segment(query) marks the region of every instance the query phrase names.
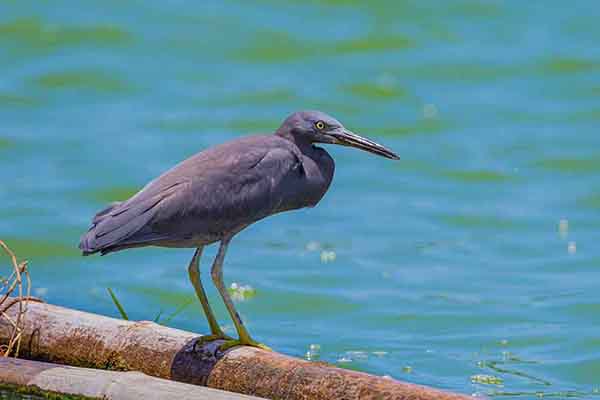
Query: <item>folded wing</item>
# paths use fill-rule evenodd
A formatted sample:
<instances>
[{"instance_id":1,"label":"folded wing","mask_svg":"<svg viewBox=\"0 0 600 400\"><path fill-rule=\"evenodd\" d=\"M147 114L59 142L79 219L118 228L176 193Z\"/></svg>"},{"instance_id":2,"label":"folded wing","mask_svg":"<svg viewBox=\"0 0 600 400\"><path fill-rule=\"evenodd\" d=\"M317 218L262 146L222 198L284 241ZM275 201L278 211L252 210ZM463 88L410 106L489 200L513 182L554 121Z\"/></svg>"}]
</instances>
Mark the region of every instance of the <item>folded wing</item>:
<instances>
[{"instance_id":1,"label":"folded wing","mask_svg":"<svg viewBox=\"0 0 600 400\"><path fill-rule=\"evenodd\" d=\"M153 181L129 200L113 204L96 215L89 230L82 238L79 246L85 255L99 252L103 254L131 247L180 243L207 240L242 229L253 222L286 208L287 192L299 190L295 182L300 183L302 176L302 165L299 157L285 147L264 145L265 143L244 143L238 152L234 142L199 154L183 162Z\"/></svg>"}]
</instances>

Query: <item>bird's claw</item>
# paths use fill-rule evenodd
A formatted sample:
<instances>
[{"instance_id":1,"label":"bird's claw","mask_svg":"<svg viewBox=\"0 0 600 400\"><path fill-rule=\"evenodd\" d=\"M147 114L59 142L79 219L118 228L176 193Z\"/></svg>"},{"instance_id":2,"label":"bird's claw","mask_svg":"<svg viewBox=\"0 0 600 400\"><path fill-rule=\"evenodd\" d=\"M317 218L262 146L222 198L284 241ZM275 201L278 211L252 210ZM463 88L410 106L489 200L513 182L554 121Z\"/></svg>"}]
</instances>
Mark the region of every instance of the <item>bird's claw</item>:
<instances>
[{"instance_id":1,"label":"bird's claw","mask_svg":"<svg viewBox=\"0 0 600 400\"><path fill-rule=\"evenodd\" d=\"M202 347L205 343L211 342L217 340L225 340L227 344L227 342L234 340L233 338L223 333L219 333L215 334L205 335L197 339L195 343L194 342L193 350L196 351L198 347Z\"/></svg>"},{"instance_id":2,"label":"bird's claw","mask_svg":"<svg viewBox=\"0 0 600 400\"><path fill-rule=\"evenodd\" d=\"M228 340L219 346L219 351L223 352L233 347L238 346L249 346L259 348L268 351L272 351L272 349L264 344L255 341L251 339L246 340L236 339Z\"/></svg>"}]
</instances>

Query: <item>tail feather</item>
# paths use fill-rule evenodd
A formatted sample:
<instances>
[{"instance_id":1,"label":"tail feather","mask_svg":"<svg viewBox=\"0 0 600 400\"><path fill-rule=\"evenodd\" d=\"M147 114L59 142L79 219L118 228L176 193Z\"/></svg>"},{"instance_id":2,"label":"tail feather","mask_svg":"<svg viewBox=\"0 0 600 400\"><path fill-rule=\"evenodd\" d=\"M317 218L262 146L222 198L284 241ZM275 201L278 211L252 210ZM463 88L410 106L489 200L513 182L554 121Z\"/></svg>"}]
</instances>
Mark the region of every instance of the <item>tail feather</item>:
<instances>
[{"instance_id":1,"label":"tail feather","mask_svg":"<svg viewBox=\"0 0 600 400\"><path fill-rule=\"evenodd\" d=\"M164 196L158 196L136 204L118 203L114 203L109 207L99 212L94 218L91 226L87 233L83 235L80 241L79 247L82 251L83 255L90 255L99 252L103 254L113 251L117 247L121 248L128 245L127 240L147 225L154 215L153 209L158 205Z\"/></svg>"},{"instance_id":2,"label":"tail feather","mask_svg":"<svg viewBox=\"0 0 600 400\"><path fill-rule=\"evenodd\" d=\"M165 238L165 236L151 230L151 220L156 216L161 203L181 189L181 185L186 183L186 180L181 179L168 184L153 181L129 200L122 202L116 202L96 214L88 231L81 238L79 246L84 256L100 252L102 254L120 250L127 248L144 246Z\"/></svg>"},{"instance_id":3,"label":"tail feather","mask_svg":"<svg viewBox=\"0 0 600 400\"><path fill-rule=\"evenodd\" d=\"M93 219L92 224L96 224L100 222L103 218L104 217L117 207L123 204L123 202L121 202L117 201L112 203L107 207L96 214Z\"/></svg>"},{"instance_id":4,"label":"tail feather","mask_svg":"<svg viewBox=\"0 0 600 400\"><path fill-rule=\"evenodd\" d=\"M100 249L96 249L93 242L94 241L95 229L103 220L110 216L109 213L124 203L122 202L113 202L107 207L98 212L93 218L91 227L88 230L80 239L79 248L81 249L84 256L90 255L100 251Z\"/></svg>"}]
</instances>

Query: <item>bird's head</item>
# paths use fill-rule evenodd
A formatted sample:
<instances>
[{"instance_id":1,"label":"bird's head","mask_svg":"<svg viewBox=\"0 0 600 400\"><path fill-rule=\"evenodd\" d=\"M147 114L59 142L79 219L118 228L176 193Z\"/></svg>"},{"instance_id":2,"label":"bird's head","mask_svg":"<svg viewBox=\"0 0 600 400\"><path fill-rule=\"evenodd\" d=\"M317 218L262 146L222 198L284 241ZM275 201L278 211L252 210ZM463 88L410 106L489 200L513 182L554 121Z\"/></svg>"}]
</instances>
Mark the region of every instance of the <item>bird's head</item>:
<instances>
[{"instance_id":1,"label":"bird's head","mask_svg":"<svg viewBox=\"0 0 600 400\"><path fill-rule=\"evenodd\" d=\"M391 159L398 160L400 157L390 150L379 144L358 135L345 128L341 123L334 118L320 111L300 111L292 114L286 119L277 131L278 135L310 143L318 143L335 144L354 147L363 150Z\"/></svg>"}]
</instances>

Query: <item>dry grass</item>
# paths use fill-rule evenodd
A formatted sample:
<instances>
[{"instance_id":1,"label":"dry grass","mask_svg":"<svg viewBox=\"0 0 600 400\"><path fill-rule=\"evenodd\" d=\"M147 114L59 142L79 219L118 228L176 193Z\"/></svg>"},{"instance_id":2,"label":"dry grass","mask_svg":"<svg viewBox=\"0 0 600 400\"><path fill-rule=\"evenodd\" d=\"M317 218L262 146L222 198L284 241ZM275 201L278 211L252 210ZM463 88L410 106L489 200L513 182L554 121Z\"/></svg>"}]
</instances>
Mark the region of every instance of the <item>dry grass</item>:
<instances>
[{"instance_id":1,"label":"dry grass","mask_svg":"<svg viewBox=\"0 0 600 400\"><path fill-rule=\"evenodd\" d=\"M4 242L0 239L0 247L9 257L11 264L11 268L8 272L8 276L4 276L2 269L0 267L0 324L12 327L9 338L8 343L0 345L0 357L18 356L22 337L24 321L29 301L33 300L30 296L31 283L29 274L27 268L27 261L23 261L19 263L16 256ZM8 315L7 310L14 306L18 307L16 315L12 317Z\"/></svg>"}]
</instances>

